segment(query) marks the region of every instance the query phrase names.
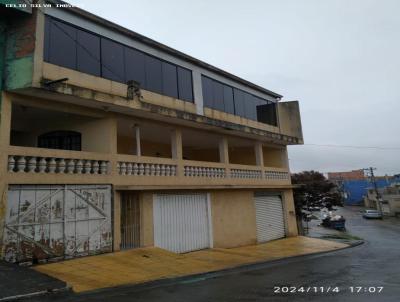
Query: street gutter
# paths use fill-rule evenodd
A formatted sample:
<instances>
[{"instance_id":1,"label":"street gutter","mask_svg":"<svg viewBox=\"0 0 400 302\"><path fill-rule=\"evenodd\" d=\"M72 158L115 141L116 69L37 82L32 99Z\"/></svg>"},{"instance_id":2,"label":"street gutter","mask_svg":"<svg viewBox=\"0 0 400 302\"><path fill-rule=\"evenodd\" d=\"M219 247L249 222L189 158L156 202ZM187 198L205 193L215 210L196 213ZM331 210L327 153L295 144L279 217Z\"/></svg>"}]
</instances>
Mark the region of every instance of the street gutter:
<instances>
[{"instance_id":1,"label":"street gutter","mask_svg":"<svg viewBox=\"0 0 400 302\"><path fill-rule=\"evenodd\" d=\"M64 292L71 291L71 287L67 285L67 286L61 288L45 290L35 292L24 294L11 296L0 298L0 302L13 301L41 296L46 295L59 293Z\"/></svg>"}]
</instances>

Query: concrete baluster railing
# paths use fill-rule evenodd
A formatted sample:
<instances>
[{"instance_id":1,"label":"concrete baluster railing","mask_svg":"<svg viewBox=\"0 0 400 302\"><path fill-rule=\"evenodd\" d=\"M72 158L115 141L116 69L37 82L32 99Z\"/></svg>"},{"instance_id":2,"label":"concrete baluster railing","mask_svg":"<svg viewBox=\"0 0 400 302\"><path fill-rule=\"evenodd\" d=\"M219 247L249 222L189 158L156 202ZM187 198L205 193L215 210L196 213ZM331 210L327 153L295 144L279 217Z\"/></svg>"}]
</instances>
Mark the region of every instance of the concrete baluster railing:
<instances>
[{"instance_id":1,"label":"concrete baluster railing","mask_svg":"<svg viewBox=\"0 0 400 302\"><path fill-rule=\"evenodd\" d=\"M10 155L8 158L8 172L28 173L63 174L102 174L104 175L109 173L109 161L97 160L62 158L50 157L30 156Z\"/></svg>"}]
</instances>

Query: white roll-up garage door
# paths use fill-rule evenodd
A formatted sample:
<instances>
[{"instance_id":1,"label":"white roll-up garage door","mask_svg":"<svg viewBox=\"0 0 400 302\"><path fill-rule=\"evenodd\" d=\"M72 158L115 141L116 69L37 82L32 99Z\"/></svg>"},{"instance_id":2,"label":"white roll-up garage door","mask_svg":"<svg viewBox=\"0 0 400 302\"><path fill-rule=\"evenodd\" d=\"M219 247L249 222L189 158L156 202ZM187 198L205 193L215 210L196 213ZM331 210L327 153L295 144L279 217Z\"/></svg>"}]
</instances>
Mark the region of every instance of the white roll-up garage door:
<instances>
[{"instance_id":1,"label":"white roll-up garage door","mask_svg":"<svg viewBox=\"0 0 400 302\"><path fill-rule=\"evenodd\" d=\"M257 241L260 243L264 242L285 237L285 228L282 201L280 196L266 195L257 195L254 197L255 203L256 215L257 237Z\"/></svg>"},{"instance_id":2,"label":"white roll-up garage door","mask_svg":"<svg viewBox=\"0 0 400 302\"><path fill-rule=\"evenodd\" d=\"M202 249L210 247L210 226L209 219L210 215L207 194L158 194L154 196L153 212L154 218L154 246L162 248L173 252L182 253Z\"/></svg>"}]
</instances>

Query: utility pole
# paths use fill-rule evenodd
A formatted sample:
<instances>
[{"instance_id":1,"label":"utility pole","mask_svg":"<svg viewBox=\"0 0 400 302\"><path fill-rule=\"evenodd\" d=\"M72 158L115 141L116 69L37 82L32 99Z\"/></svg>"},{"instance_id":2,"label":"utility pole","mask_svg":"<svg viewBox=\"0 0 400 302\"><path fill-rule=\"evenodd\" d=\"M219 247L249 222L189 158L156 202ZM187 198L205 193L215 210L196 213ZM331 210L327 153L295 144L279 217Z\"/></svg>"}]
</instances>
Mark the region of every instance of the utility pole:
<instances>
[{"instance_id":1,"label":"utility pole","mask_svg":"<svg viewBox=\"0 0 400 302\"><path fill-rule=\"evenodd\" d=\"M368 167L370 168L365 168L362 170L367 171L368 174L369 172L371 182L373 183L375 192L376 193L377 203L378 209L382 216L381 202L381 198L380 193L379 194L377 183L374 174L374 170L376 170L376 168L372 167Z\"/></svg>"}]
</instances>

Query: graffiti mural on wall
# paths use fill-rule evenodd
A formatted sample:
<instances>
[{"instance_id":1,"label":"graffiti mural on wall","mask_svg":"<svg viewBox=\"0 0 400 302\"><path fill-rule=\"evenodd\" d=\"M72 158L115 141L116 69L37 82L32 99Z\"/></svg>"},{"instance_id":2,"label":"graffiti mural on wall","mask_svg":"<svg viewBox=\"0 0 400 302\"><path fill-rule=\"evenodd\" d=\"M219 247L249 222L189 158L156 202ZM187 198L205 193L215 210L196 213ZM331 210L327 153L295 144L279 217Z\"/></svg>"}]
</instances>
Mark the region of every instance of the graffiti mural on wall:
<instances>
[{"instance_id":1,"label":"graffiti mural on wall","mask_svg":"<svg viewBox=\"0 0 400 302\"><path fill-rule=\"evenodd\" d=\"M44 186L14 185L9 187L8 196L8 204L4 238L4 256L6 260L12 262L31 261L35 262L43 259L56 258L67 258L112 251L111 202L111 186L81 185L52 185Z\"/></svg>"}]
</instances>

